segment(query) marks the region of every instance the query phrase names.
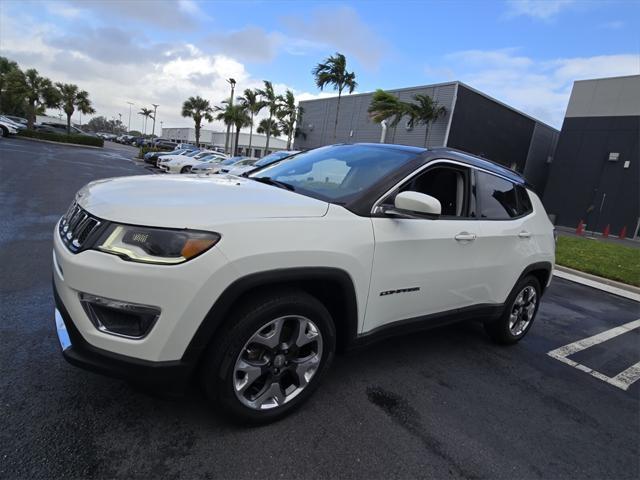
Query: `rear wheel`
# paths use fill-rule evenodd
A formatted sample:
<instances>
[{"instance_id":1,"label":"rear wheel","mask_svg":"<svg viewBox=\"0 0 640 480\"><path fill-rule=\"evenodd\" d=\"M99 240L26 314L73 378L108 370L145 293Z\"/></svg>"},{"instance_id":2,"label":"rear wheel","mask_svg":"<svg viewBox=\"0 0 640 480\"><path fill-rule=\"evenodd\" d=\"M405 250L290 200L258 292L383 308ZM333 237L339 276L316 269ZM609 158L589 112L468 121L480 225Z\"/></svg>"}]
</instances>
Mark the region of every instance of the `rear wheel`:
<instances>
[{"instance_id":1,"label":"rear wheel","mask_svg":"<svg viewBox=\"0 0 640 480\"><path fill-rule=\"evenodd\" d=\"M531 327L538 309L540 300L541 290L540 284L536 277L530 275L522 279L516 286L509 297L504 311L501 317L494 321L485 323L485 329L490 337L498 343L505 344L512 344L517 342L523 338Z\"/></svg>"},{"instance_id":2,"label":"rear wheel","mask_svg":"<svg viewBox=\"0 0 640 480\"><path fill-rule=\"evenodd\" d=\"M0 127L1 132L1 136L4 137L8 137L9 133L8 129L3 126Z\"/></svg>"},{"instance_id":3,"label":"rear wheel","mask_svg":"<svg viewBox=\"0 0 640 480\"><path fill-rule=\"evenodd\" d=\"M184 166L180 171L181 175L182 174L190 173L191 169L191 167L189 166Z\"/></svg>"},{"instance_id":4,"label":"rear wheel","mask_svg":"<svg viewBox=\"0 0 640 480\"><path fill-rule=\"evenodd\" d=\"M332 360L335 349L335 328L329 312L316 298L302 291L291 290L284 292L274 292L270 295L256 298L229 318L229 328L218 337L212 346L202 370L202 382L208 397L220 405L236 419L248 423L267 423L283 417L306 401L317 387Z\"/></svg>"}]
</instances>

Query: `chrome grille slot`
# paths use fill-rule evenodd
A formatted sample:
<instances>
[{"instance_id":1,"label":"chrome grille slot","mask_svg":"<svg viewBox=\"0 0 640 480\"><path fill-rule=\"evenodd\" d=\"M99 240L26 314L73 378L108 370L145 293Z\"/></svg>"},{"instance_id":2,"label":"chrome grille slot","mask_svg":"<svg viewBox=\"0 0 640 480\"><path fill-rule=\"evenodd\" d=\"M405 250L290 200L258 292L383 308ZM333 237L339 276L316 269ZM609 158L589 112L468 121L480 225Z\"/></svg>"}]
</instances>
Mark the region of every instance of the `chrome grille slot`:
<instances>
[{"instance_id":1,"label":"chrome grille slot","mask_svg":"<svg viewBox=\"0 0 640 480\"><path fill-rule=\"evenodd\" d=\"M94 217L84 210L75 202L74 202L62 218L59 225L59 230L60 238L70 251L75 253L81 249L84 243L89 237L93 233L98 229L101 224L100 220Z\"/></svg>"}]
</instances>

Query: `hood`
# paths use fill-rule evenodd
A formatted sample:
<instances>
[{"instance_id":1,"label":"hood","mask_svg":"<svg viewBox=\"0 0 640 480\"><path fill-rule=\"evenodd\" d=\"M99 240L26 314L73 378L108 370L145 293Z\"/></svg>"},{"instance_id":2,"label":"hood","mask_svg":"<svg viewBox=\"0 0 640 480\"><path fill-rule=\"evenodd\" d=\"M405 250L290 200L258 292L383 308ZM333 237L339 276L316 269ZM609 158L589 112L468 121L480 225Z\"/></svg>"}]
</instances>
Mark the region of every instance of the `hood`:
<instances>
[{"instance_id":1,"label":"hood","mask_svg":"<svg viewBox=\"0 0 640 480\"><path fill-rule=\"evenodd\" d=\"M177 228L208 229L220 221L267 218L321 217L328 211L328 203L283 189L244 178L228 175L146 175L101 180L90 183L78 192L76 199L81 207L99 218L116 222L140 225Z\"/></svg>"}]
</instances>

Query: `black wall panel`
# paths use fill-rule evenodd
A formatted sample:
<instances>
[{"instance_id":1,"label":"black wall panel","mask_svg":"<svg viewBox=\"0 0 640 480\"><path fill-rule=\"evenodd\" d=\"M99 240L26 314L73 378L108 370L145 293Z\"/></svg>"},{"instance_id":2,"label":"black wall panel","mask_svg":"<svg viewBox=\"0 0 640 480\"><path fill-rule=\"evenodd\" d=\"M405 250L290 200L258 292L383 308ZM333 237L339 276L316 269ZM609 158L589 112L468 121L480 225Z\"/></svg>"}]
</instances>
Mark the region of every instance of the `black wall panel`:
<instances>
[{"instance_id":1,"label":"black wall panel","mask_svg":"<svg viewBox=\"0 0 640 480\"><path fill-rule=\"evenodd\" d=\"M497 162L510 168L515 163L517 171L523 173L528 153L531 139L535 125L535 121L470 90L459 84L457 97L447 146L459 149Z\"/></svg>"},{"instance_id":2,"label":"black wall panel","mask_svg":"<svg viewBox=\"0 0 640 480\"><path fill-rule=\"evenodd\" d=\"M581 219L587 222L587 229L601 232L608 224L616 235L626 224L629 236L633 234L640 214L640 168L640 117L624 117L599 117L565 118L544 196L544 201L547 212L556 215L556 223L564 226L575 227ZM611 151L621 154L618 161L608 161ZM624 169L625 161L629 161L629 167Z\"/></svg>"}]
</instances>

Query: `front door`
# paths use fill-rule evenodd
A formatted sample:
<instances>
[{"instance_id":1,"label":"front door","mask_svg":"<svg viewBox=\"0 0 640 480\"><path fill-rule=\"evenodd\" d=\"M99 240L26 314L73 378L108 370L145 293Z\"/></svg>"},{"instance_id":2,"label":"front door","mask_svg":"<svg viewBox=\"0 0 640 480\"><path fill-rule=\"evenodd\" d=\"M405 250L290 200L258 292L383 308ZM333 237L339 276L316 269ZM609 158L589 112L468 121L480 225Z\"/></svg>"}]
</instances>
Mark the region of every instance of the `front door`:
<instances>
[{"instance_id":1,"label":"front door","mask_svg":"<svg viewBox=\"0 0 640 480\"><path fill-rule=\"evenodd\" d=\"M477 221L473 218L474 203L471 197L470 172L467 168L445 163L437 163L407 182L382 201L382 205L391 206L396 194L401 191L416 191L430 195L438 199L442 206L442 215L436 218L404 218L381 215L372 218L375 241L375 247L369 296L364 325L364 333L395 322L447 311L480 303L486 291L485 280L476 268L479 252L477 246Z\"/></svg>"}]
</instances>

